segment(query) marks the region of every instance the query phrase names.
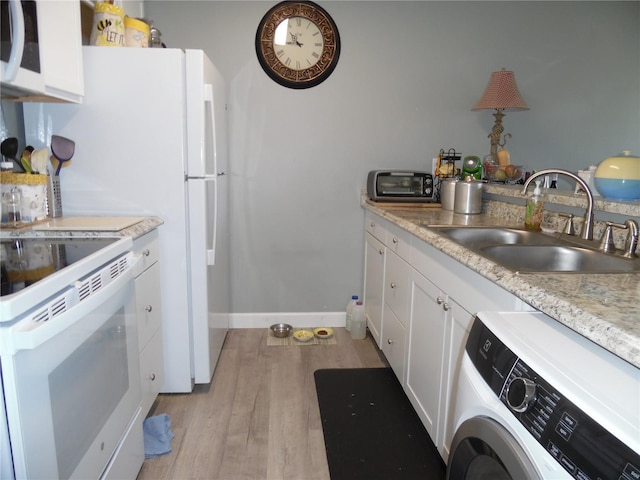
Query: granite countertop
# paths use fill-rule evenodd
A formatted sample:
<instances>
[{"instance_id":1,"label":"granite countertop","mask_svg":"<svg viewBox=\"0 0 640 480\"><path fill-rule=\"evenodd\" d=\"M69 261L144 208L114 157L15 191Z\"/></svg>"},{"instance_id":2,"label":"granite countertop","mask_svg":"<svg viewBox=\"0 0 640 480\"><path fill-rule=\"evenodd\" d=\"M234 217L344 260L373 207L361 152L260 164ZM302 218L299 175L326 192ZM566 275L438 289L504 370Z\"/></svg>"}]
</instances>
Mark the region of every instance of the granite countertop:
<instances>
[{"instance_id":1,"label":"granite countertop","mask_svg":"<svg viewBox=\"0 0 640 480\"><path fill-rule=\"evenodd\" d=\"M34 230L30 225L15 229L3 228L0 232L0 238L23 237L100 237L130 237L134 240L148 233L164 223L161 218L155 216L143 217L143 220L131 226L118 231L96 230Z\"/></svg>"},{"instance_id":2,"label":"granite countertop","mask_svg":"<svg viewBox=\"0 0 640 480\"><path fill-rule=\"evenodd\" d=\"M551 317L640 369L640 274L612 274L536 273L516 274L440 235L426 226L431 225L454 225L522 227L522 217L508 214L496 215L483 214L475 215L462 215L436 208L403 208L372 205L363 198L362 206L395 224L480 274L521 299L528 304Z\"/></svg>"}]
</instances>

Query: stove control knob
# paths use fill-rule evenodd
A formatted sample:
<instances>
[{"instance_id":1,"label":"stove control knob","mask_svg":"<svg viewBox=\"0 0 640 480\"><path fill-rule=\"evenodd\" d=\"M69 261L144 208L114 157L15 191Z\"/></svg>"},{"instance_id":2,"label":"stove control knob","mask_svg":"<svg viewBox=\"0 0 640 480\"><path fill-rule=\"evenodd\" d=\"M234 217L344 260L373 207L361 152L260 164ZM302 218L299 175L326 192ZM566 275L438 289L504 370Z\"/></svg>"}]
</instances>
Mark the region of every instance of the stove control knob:
<instances>
[{"instance_id":1,"label":"stove control knob","mask_svg":"<svg viewBox=\"0 0 640 480\"><path fill-rule=\"evenodd\" d=\"M509 407L514 411L520 413L526 412L536 399L536 383L529 379L521 377L517 377L512 380L507 389L506 396L506 400Z\"/></svg>"}]
</instances>

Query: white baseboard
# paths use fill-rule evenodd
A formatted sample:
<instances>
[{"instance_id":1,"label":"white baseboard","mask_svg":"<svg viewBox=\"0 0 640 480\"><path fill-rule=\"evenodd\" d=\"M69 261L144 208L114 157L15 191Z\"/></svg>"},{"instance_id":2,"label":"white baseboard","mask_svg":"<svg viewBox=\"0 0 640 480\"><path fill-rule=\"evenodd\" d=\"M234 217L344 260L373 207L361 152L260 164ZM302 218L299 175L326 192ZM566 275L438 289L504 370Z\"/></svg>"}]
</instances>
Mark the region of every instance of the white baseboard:
<instances>
[{"instance_id":1,"label":"white baseboard","mask_svg":"<svg viewBox=\"0 0 640 480\"><path fill-rule=\"evenodd\" d=\"M229 315L229 328L266 328L275 323L286 323L291 325L296 328L305 327L344 327L346 318L345 312L303 312L299 313L291 312L286 312L282 313L237 313Z\"/></svg>"}]
</instances>

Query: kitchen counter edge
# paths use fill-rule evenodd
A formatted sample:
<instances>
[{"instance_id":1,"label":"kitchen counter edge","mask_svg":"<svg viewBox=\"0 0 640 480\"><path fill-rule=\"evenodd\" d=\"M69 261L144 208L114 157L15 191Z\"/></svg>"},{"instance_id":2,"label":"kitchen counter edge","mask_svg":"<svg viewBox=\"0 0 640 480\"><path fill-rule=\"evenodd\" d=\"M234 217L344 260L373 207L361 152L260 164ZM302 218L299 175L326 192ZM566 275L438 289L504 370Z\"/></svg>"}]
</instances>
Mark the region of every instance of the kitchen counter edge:
<instances>
[{"instance_id":1,"label":"kitchen counter edge","mask_svg":"<svg viewBox=\"0 0 640 480\"><path fill-rule=\"evenodd\" d=\"M121 230L115 231L81 230L58 230L54 231L48 230L34 230L29 225L19 229L2 229L0 232L0 238L25 237L37 238L42 237L50 238L57 237L80 237L84 238L91 237L130 237L134 240L154 230L165 222L160 217L150 216L137 223Z\"/></svg>"}]
</instances>

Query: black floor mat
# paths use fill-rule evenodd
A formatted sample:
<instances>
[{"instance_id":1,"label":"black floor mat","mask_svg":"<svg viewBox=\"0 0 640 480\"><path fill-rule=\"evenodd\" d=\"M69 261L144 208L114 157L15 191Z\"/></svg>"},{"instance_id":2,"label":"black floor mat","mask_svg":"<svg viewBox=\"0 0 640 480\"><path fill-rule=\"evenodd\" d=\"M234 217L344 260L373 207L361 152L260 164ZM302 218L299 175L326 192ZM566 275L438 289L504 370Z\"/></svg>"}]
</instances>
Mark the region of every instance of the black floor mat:
<instances>
[{"instance_id":1,"label":"black floor mat","mask_svg":"<svg viewBox=\"0 0 640 480\"><path fill-rule=\"evenodd\" d=\"M439 480L445 478L445 466L436 449L391 368L365 368L361 369L320 369L314 373L331 479L336 480L378 479L393 480L408 479L415 480L420 479Z\"/></svg>"}]
</instances>

